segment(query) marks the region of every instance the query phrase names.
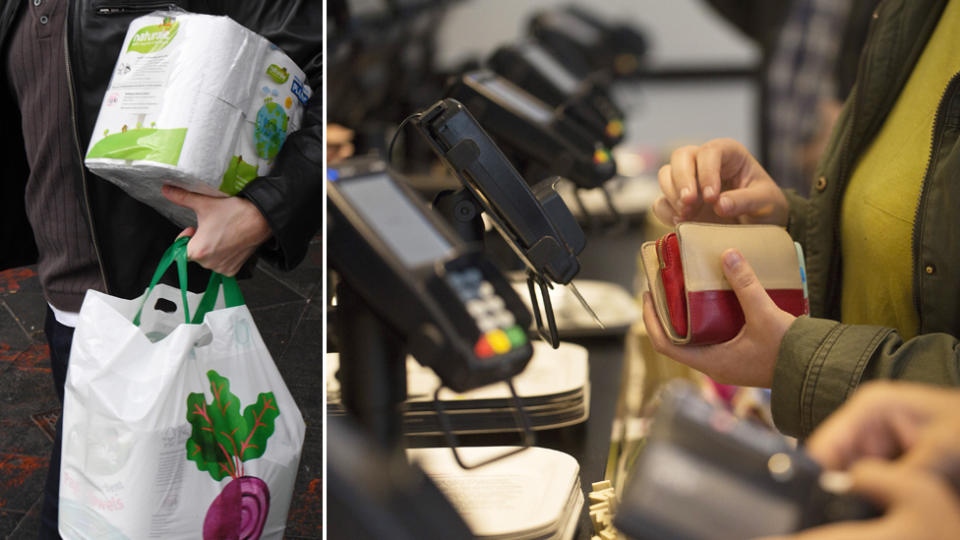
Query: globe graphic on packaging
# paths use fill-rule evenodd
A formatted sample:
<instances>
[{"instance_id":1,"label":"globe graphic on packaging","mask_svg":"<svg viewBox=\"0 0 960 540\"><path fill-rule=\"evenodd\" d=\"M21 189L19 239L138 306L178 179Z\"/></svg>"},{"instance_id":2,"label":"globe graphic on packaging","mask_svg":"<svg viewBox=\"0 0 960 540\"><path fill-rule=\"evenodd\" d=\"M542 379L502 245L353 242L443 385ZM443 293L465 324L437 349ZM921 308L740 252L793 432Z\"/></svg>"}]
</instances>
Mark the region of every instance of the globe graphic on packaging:
<instances>
[{"instance_id":1,"label":"globe graphic on packaging","mask_svg":"<svg viewBox=\"0 0 960 540\"><path fill-rule=\"evenodd\" d=\"M275 102L267 102L257 112L254 134L254 140L258 156L268 160L273 159L278 153L286 138L288 117L283 107Z\"/></svg>"}]
</instances>

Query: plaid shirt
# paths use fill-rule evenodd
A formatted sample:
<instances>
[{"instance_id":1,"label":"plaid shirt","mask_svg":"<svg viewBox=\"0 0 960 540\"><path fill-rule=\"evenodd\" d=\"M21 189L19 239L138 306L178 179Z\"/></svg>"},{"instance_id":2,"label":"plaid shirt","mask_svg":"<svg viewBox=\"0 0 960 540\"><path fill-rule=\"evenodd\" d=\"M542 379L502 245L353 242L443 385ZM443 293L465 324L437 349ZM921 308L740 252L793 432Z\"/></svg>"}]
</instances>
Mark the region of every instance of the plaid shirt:
<instances>
[{"instance_id":1,"label":"plaid shirt","mask_svg":"<svg viewBox=\"0 0 960 540\"><path fill-rule=\"evenodd\" d=\"M809 190L810 182L799 162L800 150L817 131L819 120L819 103L825 99L836 99L834 75L838 54L852 0L794 0L775 48L767 74L768 101L769 155L768 171L782 187L796 189L803 194Z\"/></svg>"}]
</instances>

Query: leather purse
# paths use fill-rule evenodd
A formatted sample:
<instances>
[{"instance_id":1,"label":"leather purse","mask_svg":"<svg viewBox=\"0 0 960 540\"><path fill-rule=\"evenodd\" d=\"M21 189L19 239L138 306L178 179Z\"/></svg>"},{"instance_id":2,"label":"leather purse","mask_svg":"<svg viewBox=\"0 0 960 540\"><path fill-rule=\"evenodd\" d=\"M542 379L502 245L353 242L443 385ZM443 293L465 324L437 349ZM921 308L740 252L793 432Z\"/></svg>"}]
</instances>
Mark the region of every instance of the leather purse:
<instances>
[{"instance_id":1,"label":"leather purse","mask_svg":"<svg viewBox=\"0 0 960 540\"><path fill-rule=\"evenodd\" d=\"M723 274L721 256L727 248L737 248L749 263L767 292L780 308L797 316L809 314L802 250L782 227L771 225L729 225L686 222L678 225L675 232L667 234L656 241L644 243L641 248L641 259L648 287L652 294L657 315L670 340L676 344L704 345L725 342L735 337L744 324L744 316L737 297Z\"/></svg>"}]
</instances>

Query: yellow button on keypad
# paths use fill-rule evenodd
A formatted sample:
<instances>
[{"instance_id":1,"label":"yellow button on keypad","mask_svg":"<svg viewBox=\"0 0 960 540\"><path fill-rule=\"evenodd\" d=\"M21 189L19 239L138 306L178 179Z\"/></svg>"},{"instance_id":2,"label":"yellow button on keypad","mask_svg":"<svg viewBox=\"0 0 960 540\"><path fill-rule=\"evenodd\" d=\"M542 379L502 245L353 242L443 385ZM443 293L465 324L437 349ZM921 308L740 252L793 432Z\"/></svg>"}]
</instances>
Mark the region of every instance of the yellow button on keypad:
<instances>
[{"instance_id":1,"label":"yellow button on keypad","mask_svg":"<svg viewBox=\"0 0 960 540\"><path fill-rule=\"evenodd\" d=\"M486 334L487 339L496 354L503 354L507 352L511 349L511 343L506 333L502 330L497 329Z\"/></svg>"}]
</instances>

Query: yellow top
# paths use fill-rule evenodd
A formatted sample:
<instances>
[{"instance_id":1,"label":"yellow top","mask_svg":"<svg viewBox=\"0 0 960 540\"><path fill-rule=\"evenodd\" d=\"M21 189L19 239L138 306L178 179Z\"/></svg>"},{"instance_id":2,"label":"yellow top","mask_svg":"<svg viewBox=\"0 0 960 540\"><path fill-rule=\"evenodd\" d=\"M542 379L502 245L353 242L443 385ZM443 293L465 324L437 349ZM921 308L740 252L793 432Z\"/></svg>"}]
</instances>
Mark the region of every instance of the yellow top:
<instances>
[{"instance_id":1,"label":"yellow top","mask_svg":"<svg viewBox=\"0 0 960 540\"><path fill-rule=\"evenodd\" d=\"M913 255L912 248L914 220L924 175L930 158L934 120L940 100L950 79L960 70L960 18L960 2L950 1L937 26L885 123L856 166L844 196L841 214L841 233L843 264L841 318L843 323L880 325L897 329L905 340L918 334L919 321L913 299L913 271Z\"/></svg>"}]
</instances>

